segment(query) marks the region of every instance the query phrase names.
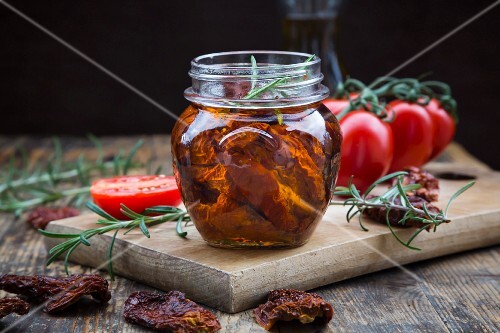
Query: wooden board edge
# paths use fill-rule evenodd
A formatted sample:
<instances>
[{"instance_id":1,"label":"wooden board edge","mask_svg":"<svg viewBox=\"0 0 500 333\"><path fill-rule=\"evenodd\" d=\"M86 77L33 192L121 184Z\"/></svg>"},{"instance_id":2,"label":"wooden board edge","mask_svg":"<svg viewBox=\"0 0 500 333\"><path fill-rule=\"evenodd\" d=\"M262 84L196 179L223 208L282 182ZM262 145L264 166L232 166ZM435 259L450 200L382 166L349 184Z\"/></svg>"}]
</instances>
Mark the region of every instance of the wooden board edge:
<instances>
[{"instance_id":1,"label":"wooden board edge","mask_svg":"<svg viewBox=\"0 0 500 333\"><path fill-rule=\"evenodd\" d=\"M401 264L405 264L454 253L496 244L500 241L500 222L497 209L473 217L481 221L479 230L467 216L455 219L453 223L440 226L437 233L421 234L414 244L425 249L418 254L406 249L395 240L390 232L373 234L363 240L371 247L356 245L359 240L355 240L298 254L293 256L294 260L292 274L286 275L286 262L289 257L237 272L227 272L199 263L169 255L168 262L167 273L173 274L179 270L197 274L201 265L205 271L210 272L210 278L218 283L208 284L212 291L207 295L206 290L200 292L199 285L207 285L206 273L201 273L199 278L173 281L166 281L162 279L150 279L147 275L138 277L127 272L127 260L115 261L115 270L118 274L163 290L181 289L194 300L229 313L233 313L249 309L262 302L268 290L280 288L293 288L307 290L350 278L396 266L394 262L380 259L380 255L373 252L374 248L383 253L398 253L393 259ZM97 255L90 258L83 251L84 247L75 251L71 258L73 262L94 267L102 265L111 236L107 235L99 235L90 240L98 248ZM156 268L161 267L160 263L165 261L158 252L138 245L138 251L148 259L153 261ZM363 269L353 272L348 269L338 270L333 266L348 265L350 261L358 262L365 259ZM49 225L48 231L69 232L75 231L69 224L65 226L62 222ZM325 264L311 268L303 265L312 262L308 258L321 254L327 259L320 261ZM470 233L471 239L466 243L458 243L453 239L464 233ZM117 239L115 252L123 251L128 244L126 240ZM55 245L61 240L47 238L46 243L48 247ZM398 229L397 232L400 236L407 235L410 230ZM266 283L258 283L266 287L259 287L256 282L265 278L267 273ZM325 277L321 271L326 266L330 273ZM141 265L140 269L147 271L151 265ZM441 246L443 239L447 240L448 246ZM342 257L331 264L331 258Z\"/></svg>"},{"instance_id":2,"label":"wooden board edge","mask_svg":"<svg viewBox=\"0 0 500 333\"><path fill-rule=\"evenodd\" d=\"M295 256L291 265L286 265L298 268L286 274L286 269L280 269L284 264L284 259L235 274L230 275L230 283L235 300L232 305L231 313L238 312L254 307L262 302L269 290L281 288L290 288L304 290L309 290L358 276L408 264L474 249L500 244L500 220L498 216L498 211L491 211L474 217L482 220L481 227L473 226L467 218L458 219L451 224L435 233L421 234L415 241L414 245L423 249L419 252L405 248L395 240L391 233L379 234L364 240L364 245L360 242L345 243ZM364 263L359 270L353 272L349 266L352 261L358 263ZM259 276L265 278L264 287L258 286L255 282ZM466 242L462 241L460 236L467 231L470 235ZM345 257L337 259L332 263L327 263L328 259L340 255ZM311 256L323 256L325 260L308 260ZM307 263L322 262L326 265L307 266ZM328 271L328 276L321 271L326 267ZM340 270L336 267L348 267Z\"/></svg>"},{"instance_id":3,"label":"wooden board edge","mask_svg":"<svg viewBox=\"0 0 500 333\"><path fill-rule=\"evenodd\" d=\"M151 286L161 290L178 290L184 292L187 297L205 305L227 312L231 310L228 300L232 299L229 274L223 271L182 258L171 256L162 256L157 252L138 245L131 246L127 241L117 238L113 250L113 269L116 274ZM83 245L79 247L71 254L70 262L106 271L107 267L107 251L111 238L111 234L93 236L89 241L95 252L90 256ZM67 233L75 230L70 227L66 227L55 223L48 230L54 232L62 232ZM62 239L50 238L46 237L44 246L48 249L62 242ZM134 275L129 267L134 264L134 272L142 272L142 274ZM136 257L145 258L141 261L130 262ZM119 255L122 253L127 255Z\"/></svg>"}]
</instances>

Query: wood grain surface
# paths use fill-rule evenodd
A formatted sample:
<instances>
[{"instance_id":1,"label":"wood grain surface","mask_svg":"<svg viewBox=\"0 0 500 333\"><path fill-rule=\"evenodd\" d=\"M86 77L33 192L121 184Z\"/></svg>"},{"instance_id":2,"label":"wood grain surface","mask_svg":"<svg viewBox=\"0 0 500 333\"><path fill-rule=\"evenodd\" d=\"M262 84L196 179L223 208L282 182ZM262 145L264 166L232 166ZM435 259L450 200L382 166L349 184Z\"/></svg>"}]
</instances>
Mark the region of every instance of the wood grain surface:
<instances>
[{"instance_id":1,"label":"wood grain surface","mask_svg":"<svg viewBox=\"0 0 500 333\"><path fill-rule=\"evenodd\" d=\"M498 276L500 272L500 252L497 246L425 261L366 275L330 285L314 290L333 305L336 312L330 325L312 324L304 326L296 323L281 323L274 328L274 332L494 332L500 331L499 318ZM97 306L90 301L80 302L61 315L46 315L39 309L33 309L28 316L18 317L11 315L0 320L0 331L19 332L138 332L149 331L124 322L122 311L124 301L131 292L139 290L155 290L150 287L119 277L111 283L113 298L108 306ZM43 265L46 258L43 238L21 220L16 220L10 215L3 213L0 217L0 272L16 274L63 274L61 262L57 262L47 268ZM15 145L22 144L29 148L31 161L42 160L49 155L51 147L49 138L0 138L0 162L4 167L7 157ZM220 321L224 332L264 332L253 320L250 311L228 314L214 310ZM464 172L487 168L465 152L458 146L454 145L435 163L430 166L433 170L446 170L447 163L460 164ZM157 164L165 165L167 173L170 169L168 138L164 136L146 137L146 145L139 156L146 159L152 156ZM63 141L65 148L70 149L67 158L74 158L83 151L90 156L96 154L85 139L68 138ZM103 142L110 153L120 147L131 147L136 138L108 138ZM94 270L71 263L70 268L73 273L87 273ZM487 199L499 203L497 197Z\"/></svg>"},{"instance_id":2,"label":"wood grain surface","mask_svg":"<svg viewBox=\"0 0 500 333\"><path fill-rule=\"evenodd\" d=\"M147 240L138 229L126 235L120 232L115 243L113 265L116 273L163 290L182 290L191 299L226 312L233 313L252 308L263 302L270 289L292 288L302 290L309 290L331 283L394 266L500 243L500 206L487 199L500 197L500 173L470 170L469 174L477 177L475 185L455 200L449 212L452 223L440 225L436 232L423 233L411 244L423 250L417 251L404 248L396 240L386 225L366 220L365 225L370 232L363 231L356 222L346 223L345 218L348 207L330 206L308 244L294 249L267 250L257 249L233 250L215 248L206 245L193 225L185 229L189 235L184 240L175 234L175 222L150 227L151 238ZM106 269L108 247L111 241L111 234L96 236L89 240L92 246L77 248L70 258L73 262L98 268ZM97 216L93 213L51 222L46 230L61 233L79 233L95 226ZM440 200L436 206L445 207L448 199L468 181L465 180L441 180ZM394 228L401 239L409 238L414 229ZM66 239L46 238L47 250ZM451 167L447 171L457 174L463 172L460 168Z\"/></svg>"}]
</instances>

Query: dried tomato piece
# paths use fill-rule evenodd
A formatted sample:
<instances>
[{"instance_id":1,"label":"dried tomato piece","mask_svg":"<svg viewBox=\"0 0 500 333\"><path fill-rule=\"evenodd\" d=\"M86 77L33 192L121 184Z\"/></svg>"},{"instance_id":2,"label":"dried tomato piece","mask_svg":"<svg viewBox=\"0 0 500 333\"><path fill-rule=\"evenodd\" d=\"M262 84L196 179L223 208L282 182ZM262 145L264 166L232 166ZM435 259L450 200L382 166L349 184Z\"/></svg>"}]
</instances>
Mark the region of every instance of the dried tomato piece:
<instances>
[{"instance_id":1,"label":"dried tomato piece","mask_svg":"<svg viewBox=\"0 0 500 333\"><path fill-rule=\"evenodd\" d=\"M12 293L23 295L40 302L48 301L45 306L45 311L49 313L53 313L64 309L76 302L84 295L90 295L96 300L100 302L107 302L111 297L107 280L98 275L73 275L66 277L31 276L5 275L0 278L0 289Z\"/></svg>"},{"instance_id":2,"label":"dried tomato piece","mask_svg":"<svg viewBox=\"0 0 500 333\"><path fill-rule=\"evenodd\" d=\"M279 289L270 291L267 296L267 302L261 305L253 311L257 322L266 330L270 330L277 321L290 321L296 319L304 324L313 322L316 318L321 317L326 324L332 319L334 311L331 305L325 301L318 295L314 293L309 293L292 289Z\"/></svg>"},{"instance_id":3,"label":"dried tomato piece","mask_svg":"<svg viewBox=\"0 0 500 333\"><path fill-rule=\"evenodd\" d=\"M405 211L393 209L389 213L389 221L391 225L396 226L400 226L420 228L424 226L424 225L428 225L427 231L430 231L433 225L429 224L425 224L422 222L411 218L406 220L404 224L400 224L399 221L403 219L405 214ZM440 212L440 209L420 196L412 195L407 195L410 202L414 207L418 209L423 210L424 203L429 213L436 214ZM363 213L367 216L381 223L386 223L386 207L374 207L365 209ZM401 201L400 197L397 197L394 202L396 205L400 205ZM417 214L418 217L426 218L425 214ZM374 198L370 194L366 199ZM443 221L447 223L450 221Z\"/></svg>"},{"instance_id":4,"label":"dried tomato piece","mask_svg":"<svg viewBox=\"0 0 500 333\"><path fill-rule=\"evenodd\" d=\"M209 311L201 307L194 302L186 298L184 293L177 291L171 291L165 294L161 294L141 291L132 293L125 302L124 316L127 321L133 323L141 325L156 330L170 330L174 333L207 332L205 333L217 332L221 327L216 317Z\"/></svg>"},{"instance_id":5,"label":"dried tomato piece","mask_svg":"<svg viewBox=\"0 0 500 333\"><path fill-rule=\"evenodd\" d=\"M424 199L430 202L438 201L439 195L439 180L434 177L433 175L428 172L416 167L411 167L407 169L408 175L404 176L402 183L403 185L414 184L420 184L422 187L414 192L415 195ZM393 186L397 184L397 179L393 179Z\"/></svg>"},{"instance_id":6,"label":"dried tomato piece","mask_svg":"<svg viewBox=\"0 0 500 333\"><path fill-rule=\"evenodd\" d=\"M68 207L51 207L53 208L45 207L37 207L29 213L27 218L27 222L36 229L43 229L52 221L61 219L69 217L77 216L81 213L76 208Z\"/></svg>"},{"instance_id":7,"label":"dried tomato piece","mask_svg":"<svg viewBox=\"0 0 500 333\"><path fill-rule=\"evenodd\" d=\"M2 318L12 313L15 313L19 315L23 315L28 313L30 308L30 305L26 302L25 301L18 298L4 298L0 299L0 318Z\"/></svg>"}]
</instances>

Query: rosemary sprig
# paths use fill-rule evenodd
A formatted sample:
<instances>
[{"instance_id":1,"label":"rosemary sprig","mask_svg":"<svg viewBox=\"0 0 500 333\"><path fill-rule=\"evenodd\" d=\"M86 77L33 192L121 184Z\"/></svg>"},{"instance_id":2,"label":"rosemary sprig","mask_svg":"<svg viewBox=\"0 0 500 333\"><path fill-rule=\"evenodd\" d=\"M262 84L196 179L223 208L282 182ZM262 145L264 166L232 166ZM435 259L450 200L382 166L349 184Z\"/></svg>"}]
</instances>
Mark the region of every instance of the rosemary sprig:
<instances>
[{"instance_id":1,"label":"rosemary sprig","mask_svg":"<svg viewBox=\"0 0 500 333\"><path fill-rule=\"evenodd\" d=\"M246 100L251 99L272 88L282 83L291 78L290 76L283 76L285 77L278 78L263 86L259 88L255 87L256 86L252 83L252 88L247 94L247 95L242 98ZM251 58L252 68L252 82L254 82L255 81L254 77L256 76L256 64L255 59L252 54ZM307 63L314 59L315 55L311 55L309 58L304 61L304 63ZM305 67L301 68L304 69Z\"/></svg>"},{"instance_id":2,"label":"rosemary sprig","mask_svg":"<svg viewBox=\"0 0 500 333\"><path fill-rule=\"evenodd\" d=\"M335 205L350 206L346 216L348 223L358 214L360 226L364 231L369 231L363 224L362 220L364 211L369 208L386 208L386 222L388 227L393 235L401 244L410 249L415 250L421 249L411 246L412 241L424 230L431 228L435 231L439 225L450 221L447 214L450 204L461 194L469 188L474 185L474 181L468 183L457 191L450 199L444 212L441 210L437 213L430 213L424 203L423 209L419 209L413 206L409 200L407 193L416 190L422 186L417 184L402 185L402 181L407 172L395 172L379 179L370 186L362 197L352 182L346 187L337 187L334 194L340 196L350 196L345 201L331 201L329 205ZM398 221L398 224L405 225L408 220L420 221L424 226L414 232L407 241L402 241L394 231L389 219L389 215L392 210L404 212L403 218ZM368 196L376 186L395 177L398 182L381 195L368 198Z\"/></svg>"},{"instance_id":3,"label":"rosemary sprig","mask_svg":"<svg viewBox=\"0 0 500 333\"><path fill-rule=\"evenodd\" d=\"M95 161L86 160L84 155L80 155L76 161L66 162L63 159L64 154L60 140L53 138L54 152L45 165L40 165L33 167L29 166L26 149L22 148L17 149L11 157L7 173L0 174L0 212L14 212L18 217L24 210L65 198L69 204L80 206L88 196L91 179L96 176L105 177L112 171L114 175L125 174L131 169L140 165L133 160L143 141L139 140L125 158L118 154L113 161L105 161L103 153L102 145L96 137L88 136L98 150L98 155ZM18 155L22 156L19 161Z\"/></svg>"},{"instance_id":4,"label":"rosemary sprig","mask_svg":"<svg viewBox=\"0 0 500 333\"><path fill-rule=\"evenodd\" d=\"M55 191L33 188L33 192L39 192L40 194L33 198L24 200L20 200L12 199L6 202L2 202L0 205L0 212L16 212L20 210L22 211L28 208L30 208L45 204L51 202L59 200L66 197L78 197L84 194L88 194L91 186L85 186L83 187L75 188L64 190Z\"/></svg>"},{"instance_id":5,"label":"rosemary sprig","mask_svg":"<svg viewBox=\"0 0 500 333\"><path fill-rule=\"evenodd\" d=\"M124 205L121 205L121 212L131 219L123 221L114 218L92 202L87 202L87 207L92 211L101 217L96 223L104 226L84 230L80 233L68 234L56 233L40 229L38 231L43 235L52 238L63 238L67 240L55 246L49 250L49 257L45 265L49 265L53 262L60 256L66 253L64 261L65 272L69 275L68 265L68 261L73 251L80 245L91 246L89 239L96 235L101 235L109 232L114 231L107 253L108 259L108 272L113 280L114 274L112 263L113 256L112 256L114 244L119 230L126 230L125 235L138 227L147 238L151 238L148 226L154 225L166 222L176 222L176 232L181 237L186 237L187 233L182 228L183 223L187 223L191 221L187 212L179 208L168 206L159 206L148 208L141 214L133 211ZM148 216L152 213L162 215Z\"/></svg>"}]
</instances>

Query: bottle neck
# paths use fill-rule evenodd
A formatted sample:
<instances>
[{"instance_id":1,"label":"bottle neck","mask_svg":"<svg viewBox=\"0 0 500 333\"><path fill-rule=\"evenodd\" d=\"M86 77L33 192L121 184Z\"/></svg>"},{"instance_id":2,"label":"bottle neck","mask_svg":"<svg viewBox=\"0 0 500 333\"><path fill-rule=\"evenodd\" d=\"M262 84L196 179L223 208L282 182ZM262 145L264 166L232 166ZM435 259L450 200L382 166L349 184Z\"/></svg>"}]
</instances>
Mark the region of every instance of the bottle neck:
<instances>
[{"instance_id":1,"label":"bottle neck","mask_svg":"<svg viewBox=\"0 0 500 333\"><path fill-rule=\"evenodd\" d=\"M279 108L303 106L321 101L329 96L329 90L322 83L321 62L319 58L309 54L292 52L268 51L245 51L211 54L199 57L192 61L189 73L192 79L192 86L185 91L185 98L194 103L212 107L236 108L241 109Z\"/></svg>"}]
</instances>

